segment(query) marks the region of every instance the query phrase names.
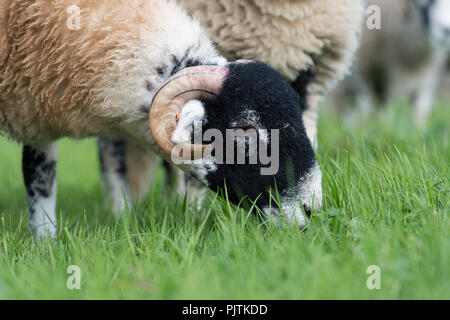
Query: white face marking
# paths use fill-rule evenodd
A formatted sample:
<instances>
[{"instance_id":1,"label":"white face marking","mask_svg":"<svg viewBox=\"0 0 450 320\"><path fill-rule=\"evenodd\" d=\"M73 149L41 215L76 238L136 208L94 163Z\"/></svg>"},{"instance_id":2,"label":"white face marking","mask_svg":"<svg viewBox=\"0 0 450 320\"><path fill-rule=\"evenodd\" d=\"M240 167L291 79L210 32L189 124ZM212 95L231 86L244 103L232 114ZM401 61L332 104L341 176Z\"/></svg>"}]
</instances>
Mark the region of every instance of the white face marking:
<instances>
[{"instance_id":1,"label":"white face marking","mask_svg":"<svg viewBox=\"0 0 450 320\"><path fill-rule=\"evenodd\" d=\"M207 121L205 118L205 110L203 104L198 100L191 100L184 105L180 113L180 118L176 128L172 134L172 142L176 144L186 142L190 144L193 132L201 132L201 125ZM193 173L199 180L205 184L208 184L206 177L208 174L217 170L217 166L213 157L210 155L202 159L190 161L184 161L184 164L180 167L188 169L186 171Z\"/></svg>"},{"instance_id":2,"label":"white face marking","mask_svg":"<svg viewBox=\"0 0 450 320\"><path fill-rule=\"evenodd\" d=\"M242 115L245 119L249 120L251 125L258 130L259 137L260 141L261 141L267 145L269 142L269 138L267 130L264 129L267 129L263 127L259 114L254 110L245 110Z\"/></svg>"},{"instance_id":3,"label":"white face marking","mask_svg":"<svg viewBox=\"0 0 450 320\"><path fill-rule=\"evenodd\" d=\"M259 116L257 112L255 110L249 109L247 109L240 113L241 118L245 119L248 124L256 128L257 129L262 129L261 121Z\"/></svg>"},{"instance_id":4,"label":"white face marking","mask_svg":"<svg viewBox=\"0 0 450 320\"><path fill-rule=\"evenodd\" d=\"M179 121L176 128L173 133L172 138L173 143L177 144L185 142L190 143L192 135L194 131L194 127L206 122L205 115L205 110L203 104L198 100L189 100L183 107L180 113Z\"/></svg>"},{"instance_id":5,"label":"white face marking","mask_svg":"<svg viewBox=\"0 0 450 320\"><path fill-rule=\"evenodd\" d=\"M315 164L309 172L299 181L294 190L290 190L284 195L280 195L282 213L280 213L280 210L274 206L270 207L264 207L263 211L267 218L279 226L279 221L281 214L282 214L287 218L290 223L298 225L302 227L306 225L307 219L304 214L303 209L303 204L309 208L318 210L322 202L322 188L321 184L322 176L319 165Z\"/></svg>"},{"instance_id":6,"label":"white face marking","mask_svg":"<svg viewBox=\"0 0 450 320\"><path fill-rule=\"evenodd\" d=\"M322 203L322 174L319 165L316 163L308 173L300 181L297 186L298 194L302 200L302 203L312 209L318 210Z\"/></svg>"},{"instance_id":7,"label":"white face marking","mask_svg":"<svg viewBox=\"0 0 450 320\"><path fill-rule=\"evenodd\" d=\"M266 146L269 142L269 136L267 130L263 126L259 114L254 110L248 108L242 112L241 111L240 117L244 121L235 121L229 124L233 128L239 128L239 125L242 123L251 128L243 131L246 131L244 135L236 137L236 141L238 146L248 146L248 157L253 157L258 150L258 143L263 142ZM253 135L252 132L256 128L257 136Z\"/></svg>"},{"instance_id":8,"label":"white face marking","mask_svg":"<svg viewBox=\"0 0 450 320\"><path fill-rule=\"evenodd\" d=\"M281 207L282 205L282 211L283 215L287 218L289 223L297 225L303 227L306 225L306 219L300 206L300 201L292 199L286 202L282 200ZM277 226L280 226L281 222L281 214L279 209L275 206L270 207L268 206L263 208L263 211L266 216L266 218Z\"/></svg>"},{"instance_id":9,"label":"white face marking","mask_svg":"<svg viewBox=\"0 0 450 320\"><path fill-rule=\"evenodd\" d=\"M215 162L215 160L211 155L205 158L192 161L192 164L190 170L200 181L206 185L208 185L208 182L206 178L209 173L214 173L218 168Z\"/></svg>"}]
</instances>

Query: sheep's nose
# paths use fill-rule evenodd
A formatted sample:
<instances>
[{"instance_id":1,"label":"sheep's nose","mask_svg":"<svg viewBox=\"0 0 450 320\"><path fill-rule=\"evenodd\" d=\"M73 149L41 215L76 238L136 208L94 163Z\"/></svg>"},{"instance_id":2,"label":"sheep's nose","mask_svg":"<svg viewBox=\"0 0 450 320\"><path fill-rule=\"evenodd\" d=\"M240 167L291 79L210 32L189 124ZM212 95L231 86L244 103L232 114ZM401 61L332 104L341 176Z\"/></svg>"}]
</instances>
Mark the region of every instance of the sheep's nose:
<instances>
[{"instance_id":1,"label":"sheep's nose","mask_svg":"<svg viewBox=\"0 0 450 320\"><path fill-rule=\"evenodd\" d=\"M307 205L303 205L304 210L307 217L310 218L311 216L311 207L310 209Z\"/></svg>"}]
</instances>

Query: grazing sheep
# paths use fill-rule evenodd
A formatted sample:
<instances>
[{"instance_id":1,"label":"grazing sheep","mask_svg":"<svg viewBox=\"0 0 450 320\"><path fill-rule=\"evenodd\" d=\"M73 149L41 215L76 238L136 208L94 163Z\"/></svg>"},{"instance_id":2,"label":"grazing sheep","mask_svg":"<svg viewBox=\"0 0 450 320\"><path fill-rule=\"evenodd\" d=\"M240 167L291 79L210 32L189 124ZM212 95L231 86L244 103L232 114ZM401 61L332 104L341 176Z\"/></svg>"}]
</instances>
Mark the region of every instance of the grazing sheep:
<instances>
[{"instance_id":1,"label":"grazing sheep","mask_svg":"<svg viewBox=\"0 0 450 320\"><path fill-rule=\"evenodd\" d=\"M23 144L23 171L30 214L30 226L38 236L55 235L56 171L57 154L56 141L62 137L81 138L93 136L122 136L135 141L175 164L213 190L222 189L226 183L230 200L237 204L244 196L256 202L267 216L273 215L274 219L284 215L301 226L307 222L306 213L321 204L321 173L301 119L301 99L279 73L263 63L251 61L229 62L217 53L199 23L191 18L173 1L165 0L77 1L76 8L70 0L0 0L1 49L0 74L0 130ZM235 163L234 143L245 143L244 161L256 152L247 145L247 138L260 141L258 147L272 150L270 161ZM270 191L276 187L280 196L280 210L271 207ZM113 159L108 165L113 175L123 175L124 167ZM123 144L113 140L113 149L104 153L123 153ZM197 141L197 134L206 134L214 132L212 145L206 137ZM245 130L254 129L258 138L247 137ZM228 128L233 128L232 135L228 137ZM231 141L233 148L229 151L227 143ZM268 172L275 164L278 170ZM220 143L219 135L226 138ZM222 146L223 157L218 153Z\"/></svg>"},{"instance_id":2,"label":"grazing sheep","mask_svg":"<svg viewBox=\"0 0 450 320\"><path fill-rule=\"evenodd\" d=\"M205 27L210 37L216 44L219 51L228 59L254 59L267 63L284 75L305 101L303 120L309 137L314 146L317 142L317 114L319 105L327 94L349 71L352 59L358 46L363 14L363 0L293 0L289 1L267 0L182 0L181 2Z\"/></svg>"},{"instance_id":3,"label":"grazing sheep","mask_svg":"<svg viewBox=\"0 0 450 320\"><path fill-rule=\"evenodd\" d=\"M356 100L356 104L362 106L369 112L373 110L374 103L385 104L394 100L406 103L412 100L416 122L423 126L432 108L438 88L445 73L450 50L450 0L402 0L398 1L384 0L369 0L366 5L370 6L377 5L381 10L381 29L365 29L360 50L355 67L355 71L343 84L339 89L335 100L342 101L342 96L348 97L354 95Z\"/></svg>"},{"instance_id":4,"label":"grazing sheep","mask_svg":"<svg viewBox=\"0 0 450 320\"><path fill-rule=\"evenodd\" d=\"M282 74L299 94L303 108L303 120L307 133L313 144L317 145L317 130L318 108L325 96L349 71L353 56L358 46L359 38L363 15L363 0L293 0L289 1L269 0L179 0L179 3L189 10L194 17L198 18L222 55L231 60L240 59L254 59L262 61L270 65ZM129 180L127 185L133 185L131 195L134 196L145 191L147 186L145 183L138 186ZM125 164L128 174L135 176L135 167ZM150 175L139 167L139 173L149 179ZM112 184L107 175L102 175L107 185ZM139 159L148 158L143 150L139 155ZM184 192L184 187L178 182L179 190ZM135 159L127 157L133 163ZM175 172L179 177L181 172ZM124 155L118 158L125 159Z\"/></svg>"}]
</instances>

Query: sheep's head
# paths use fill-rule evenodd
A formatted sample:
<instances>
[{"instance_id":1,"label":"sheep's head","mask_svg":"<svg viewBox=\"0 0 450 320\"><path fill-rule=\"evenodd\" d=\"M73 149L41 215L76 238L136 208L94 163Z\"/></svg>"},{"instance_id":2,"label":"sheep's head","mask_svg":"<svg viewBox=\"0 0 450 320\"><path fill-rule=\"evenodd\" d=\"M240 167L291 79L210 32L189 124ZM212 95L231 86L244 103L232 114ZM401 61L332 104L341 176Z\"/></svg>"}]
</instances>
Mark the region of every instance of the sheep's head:
<instances>
[{"instance_id":1,"label":"sheep's head","mask_svg":"<svg viewBox=\"0 0 450 320\"><path fill-rule=\"evenodd\" d=\"M310 142L307 136L302 122L300 100L297 94L280 74L265 64L251 61L238 61L225 67L211 66L199 66L184 69L167 80L155 96L150 111L150 125L154 139L162 150L169 156L174 163L215 191L226 188L229 199L236 204L245 199L256 203L268 217L271 216L275 220L283 214L298 225L305 225L309 213L320 205L322 200L321 173Z\"/></svg>"}]
</instances>

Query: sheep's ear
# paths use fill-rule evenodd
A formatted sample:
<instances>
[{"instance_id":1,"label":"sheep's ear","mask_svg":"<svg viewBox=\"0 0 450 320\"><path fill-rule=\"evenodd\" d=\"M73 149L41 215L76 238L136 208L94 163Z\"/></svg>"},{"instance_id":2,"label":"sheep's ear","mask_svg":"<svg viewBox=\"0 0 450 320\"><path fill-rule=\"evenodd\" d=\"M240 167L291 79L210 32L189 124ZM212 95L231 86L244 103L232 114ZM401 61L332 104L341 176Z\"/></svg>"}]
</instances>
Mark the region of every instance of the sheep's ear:
<instances>
[{"instance_id":1,"label":"sheep's ear","mask_svg":"<svg viewBox=\"0 0 450 320\"><path fill-rule=\"evenodd\" d=\"M171 139L174 144L189 143L193 142L194 134L201 134L201 127L205 120L205 110L204 106L202 102L198 100L190 100L182 107L181 111L177 116L177 125L172 135ZM196 142L201 144L201 141Z\"/></svg>"}]
</instances>

